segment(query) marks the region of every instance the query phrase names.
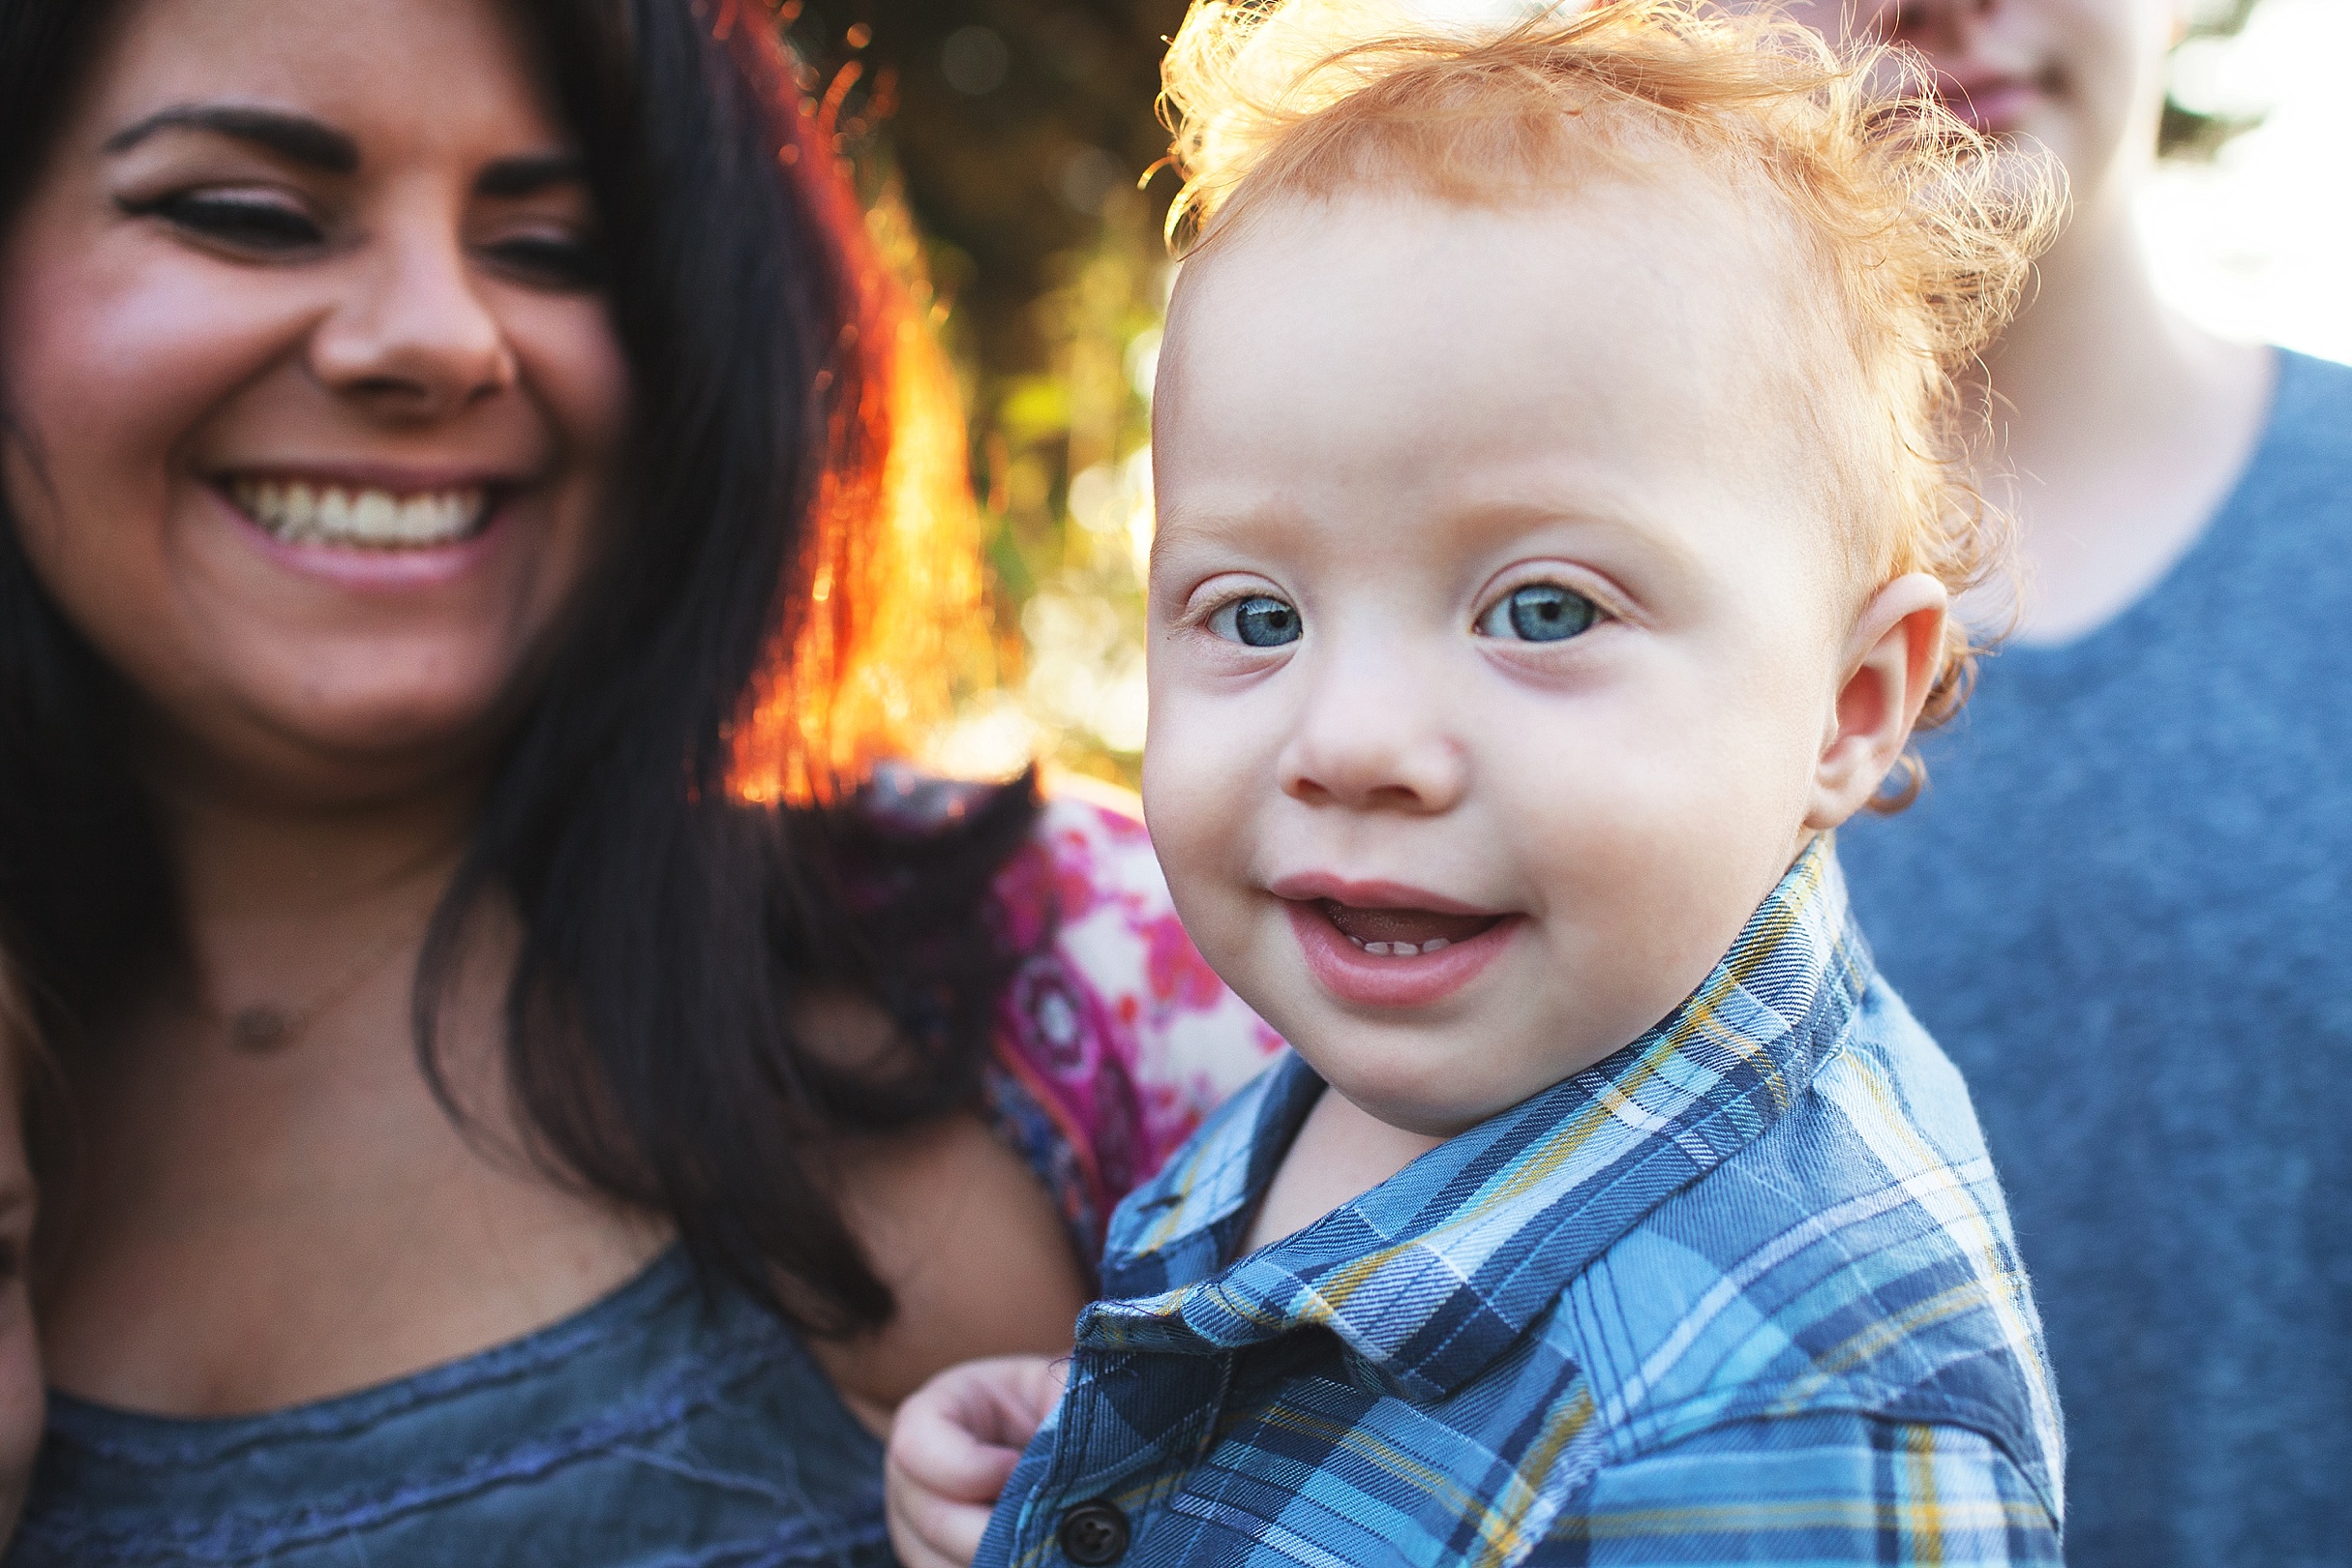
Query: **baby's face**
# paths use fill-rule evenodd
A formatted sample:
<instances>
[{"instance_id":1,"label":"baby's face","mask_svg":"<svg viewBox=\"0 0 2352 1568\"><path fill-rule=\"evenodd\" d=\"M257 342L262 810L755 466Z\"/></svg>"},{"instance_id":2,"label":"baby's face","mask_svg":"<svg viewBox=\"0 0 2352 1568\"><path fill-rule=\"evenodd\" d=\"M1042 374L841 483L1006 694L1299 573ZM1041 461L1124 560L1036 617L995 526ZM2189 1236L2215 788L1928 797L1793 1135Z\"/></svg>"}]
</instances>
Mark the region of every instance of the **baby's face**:
<instances>
[{"instance_id":1,"label":"baby's face","mask_svg":"<svg viewBox=\"0 0 2352 1568\"><path fill-rule=\"evenodd\" d=\"M1596 187L1507 212L1373 196L1261 211L1186 265L1161 362L1155 446L1159 527L1150 585L1151 709L1143 785L1150 827L1186 925L1216 969L1346 1097L1392 1126L1454 1132L1608 1055L1660 1019L1705 976L1814 829L1832 825L1816 774L1838 716L1860 601L1824 509L1819 417L1794 404L1808 346L1775 302L1805 284L1756 217L1694 179Z\"/></svg>"}]
</instances>

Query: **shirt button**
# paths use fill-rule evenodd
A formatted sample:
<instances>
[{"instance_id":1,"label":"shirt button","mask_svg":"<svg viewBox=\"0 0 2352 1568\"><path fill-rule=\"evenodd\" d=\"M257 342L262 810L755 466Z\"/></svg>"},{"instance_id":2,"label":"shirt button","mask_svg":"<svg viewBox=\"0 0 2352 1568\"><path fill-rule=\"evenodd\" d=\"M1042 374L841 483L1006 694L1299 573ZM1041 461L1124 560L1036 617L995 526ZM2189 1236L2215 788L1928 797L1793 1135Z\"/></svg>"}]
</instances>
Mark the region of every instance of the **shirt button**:
<instances>
[{"instance_id":1,"label":"shirt button","mask_svg":"<svg viewBox=\"0 0 2352 1568\"><path fill-rule=\"evenodd\" d=\"M1122 1509L1105 1499L1098 1498L1072 1506L1062 1518L1058 1530L1057 1540L1066 1558L1083 1568L1102 1568L1121 1559L1130 1545L1130 1523Z\"/></svg>"}]
</instances>

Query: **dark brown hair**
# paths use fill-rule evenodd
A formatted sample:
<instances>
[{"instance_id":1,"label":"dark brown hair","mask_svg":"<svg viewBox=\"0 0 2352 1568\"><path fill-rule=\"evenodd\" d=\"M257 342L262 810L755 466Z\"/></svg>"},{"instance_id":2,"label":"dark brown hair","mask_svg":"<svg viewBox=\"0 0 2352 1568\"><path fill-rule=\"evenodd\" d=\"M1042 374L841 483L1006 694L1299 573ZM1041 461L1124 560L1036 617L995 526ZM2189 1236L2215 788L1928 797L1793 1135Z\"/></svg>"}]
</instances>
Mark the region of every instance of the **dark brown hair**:
<instances>
[{"instance_id":1,"label":"dark brown hair","mask_svg":"<svg viewBox=\"0 0 2352 1568\"><path fill-rule=\"evenodd\" d=\"M1037 805L1028 782L1001 791L938 833L896 832L861 809L856 770L913 710L858 698L925 675L880 677L891 629L952 618L921 593L967 581L915 582L891 563L966 547L892 511L907 324L870 245L813 81L755 0L529 0L517 4L586 159L606 245L602 266L639 412L606 549L550 672L507 741L463 867L430 933L415 993L419 1058L438 1088L434 1021L470 913L495 892L520 910L525 937L507 1006L507 1067L538 1152L552 1174L671 1219L707 1278L733 1281L813 1332L849 1332L886 1320L891 1300L843 1221L825 1177L829 1133L905 1127L975 1099L1007 954L989 912L992 877L1026 834ZM60 1053L184 961L171 866L146 797L116 743L128 694L35 581L0 500L0 911ZM117 8L85 0L8 0L0 8L0 230L19 206ZM890 1012L907 1048L887 1075L851 1071L801 1040L799 1000L813 991L862 995Z\"/></svg>"}]
</instances>

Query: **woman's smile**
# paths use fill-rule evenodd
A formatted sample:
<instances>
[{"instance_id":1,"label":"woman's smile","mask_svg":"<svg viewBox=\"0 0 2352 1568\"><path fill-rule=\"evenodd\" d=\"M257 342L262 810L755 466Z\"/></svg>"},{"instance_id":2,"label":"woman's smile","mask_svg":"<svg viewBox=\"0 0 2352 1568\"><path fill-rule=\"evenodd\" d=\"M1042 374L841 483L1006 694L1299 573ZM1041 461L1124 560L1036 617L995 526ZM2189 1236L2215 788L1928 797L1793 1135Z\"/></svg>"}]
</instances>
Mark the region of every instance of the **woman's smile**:
<instances>
[{"instance_id":1,"label":"woman's smile","mask_svg":"<svg viewBox=\"0 0 2352 1568\"><path fill-rule=\"evenodd\" d=\"M491 520L491 490L479 484L407 489L345 482L326 476L288 477L239 475L228 478L223 487L245 517L275 538L287 543L312 543L375 552L406 552L448 546L478 535Z\"/></svg>"},{"instance_id":2,"label":"woman's smile","mask_svg":"<svg viewBox=\"0 0 2352 1568\"><path fill-rule=\"evenodd\" d=\"M203 485L237 538L277 570L329 590L378 595L441 589L493 570L495 558L536 548L535 530L508 528L520 515L545 506L526 469L456 465L396 465L345 462L312 464L278 462L225 467Z\"/></svg>"}]
</instances>

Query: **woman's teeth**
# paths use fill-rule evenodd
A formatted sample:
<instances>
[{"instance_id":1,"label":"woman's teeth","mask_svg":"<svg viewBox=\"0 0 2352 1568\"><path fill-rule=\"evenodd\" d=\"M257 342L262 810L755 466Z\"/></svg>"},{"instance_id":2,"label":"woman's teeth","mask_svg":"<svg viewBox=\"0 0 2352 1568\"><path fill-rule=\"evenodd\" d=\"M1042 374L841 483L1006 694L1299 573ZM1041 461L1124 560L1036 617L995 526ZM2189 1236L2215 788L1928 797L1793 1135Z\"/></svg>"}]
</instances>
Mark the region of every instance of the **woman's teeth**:
<instances>
[{"instance_id":1,"label":"woman's teeth","mask_svg":"<svg viewBox=\"0 0 2352 1568\"><path fill-rule=\"evenodd\" d=\"M382 489L312 484L298 481L235 480L227 487L237 506L272 535L288 542L352 545L377 549L422 548L457 542L479 530L486 509L486 492L477 486L402 496Z\"/></svg>"}]
</instances>

